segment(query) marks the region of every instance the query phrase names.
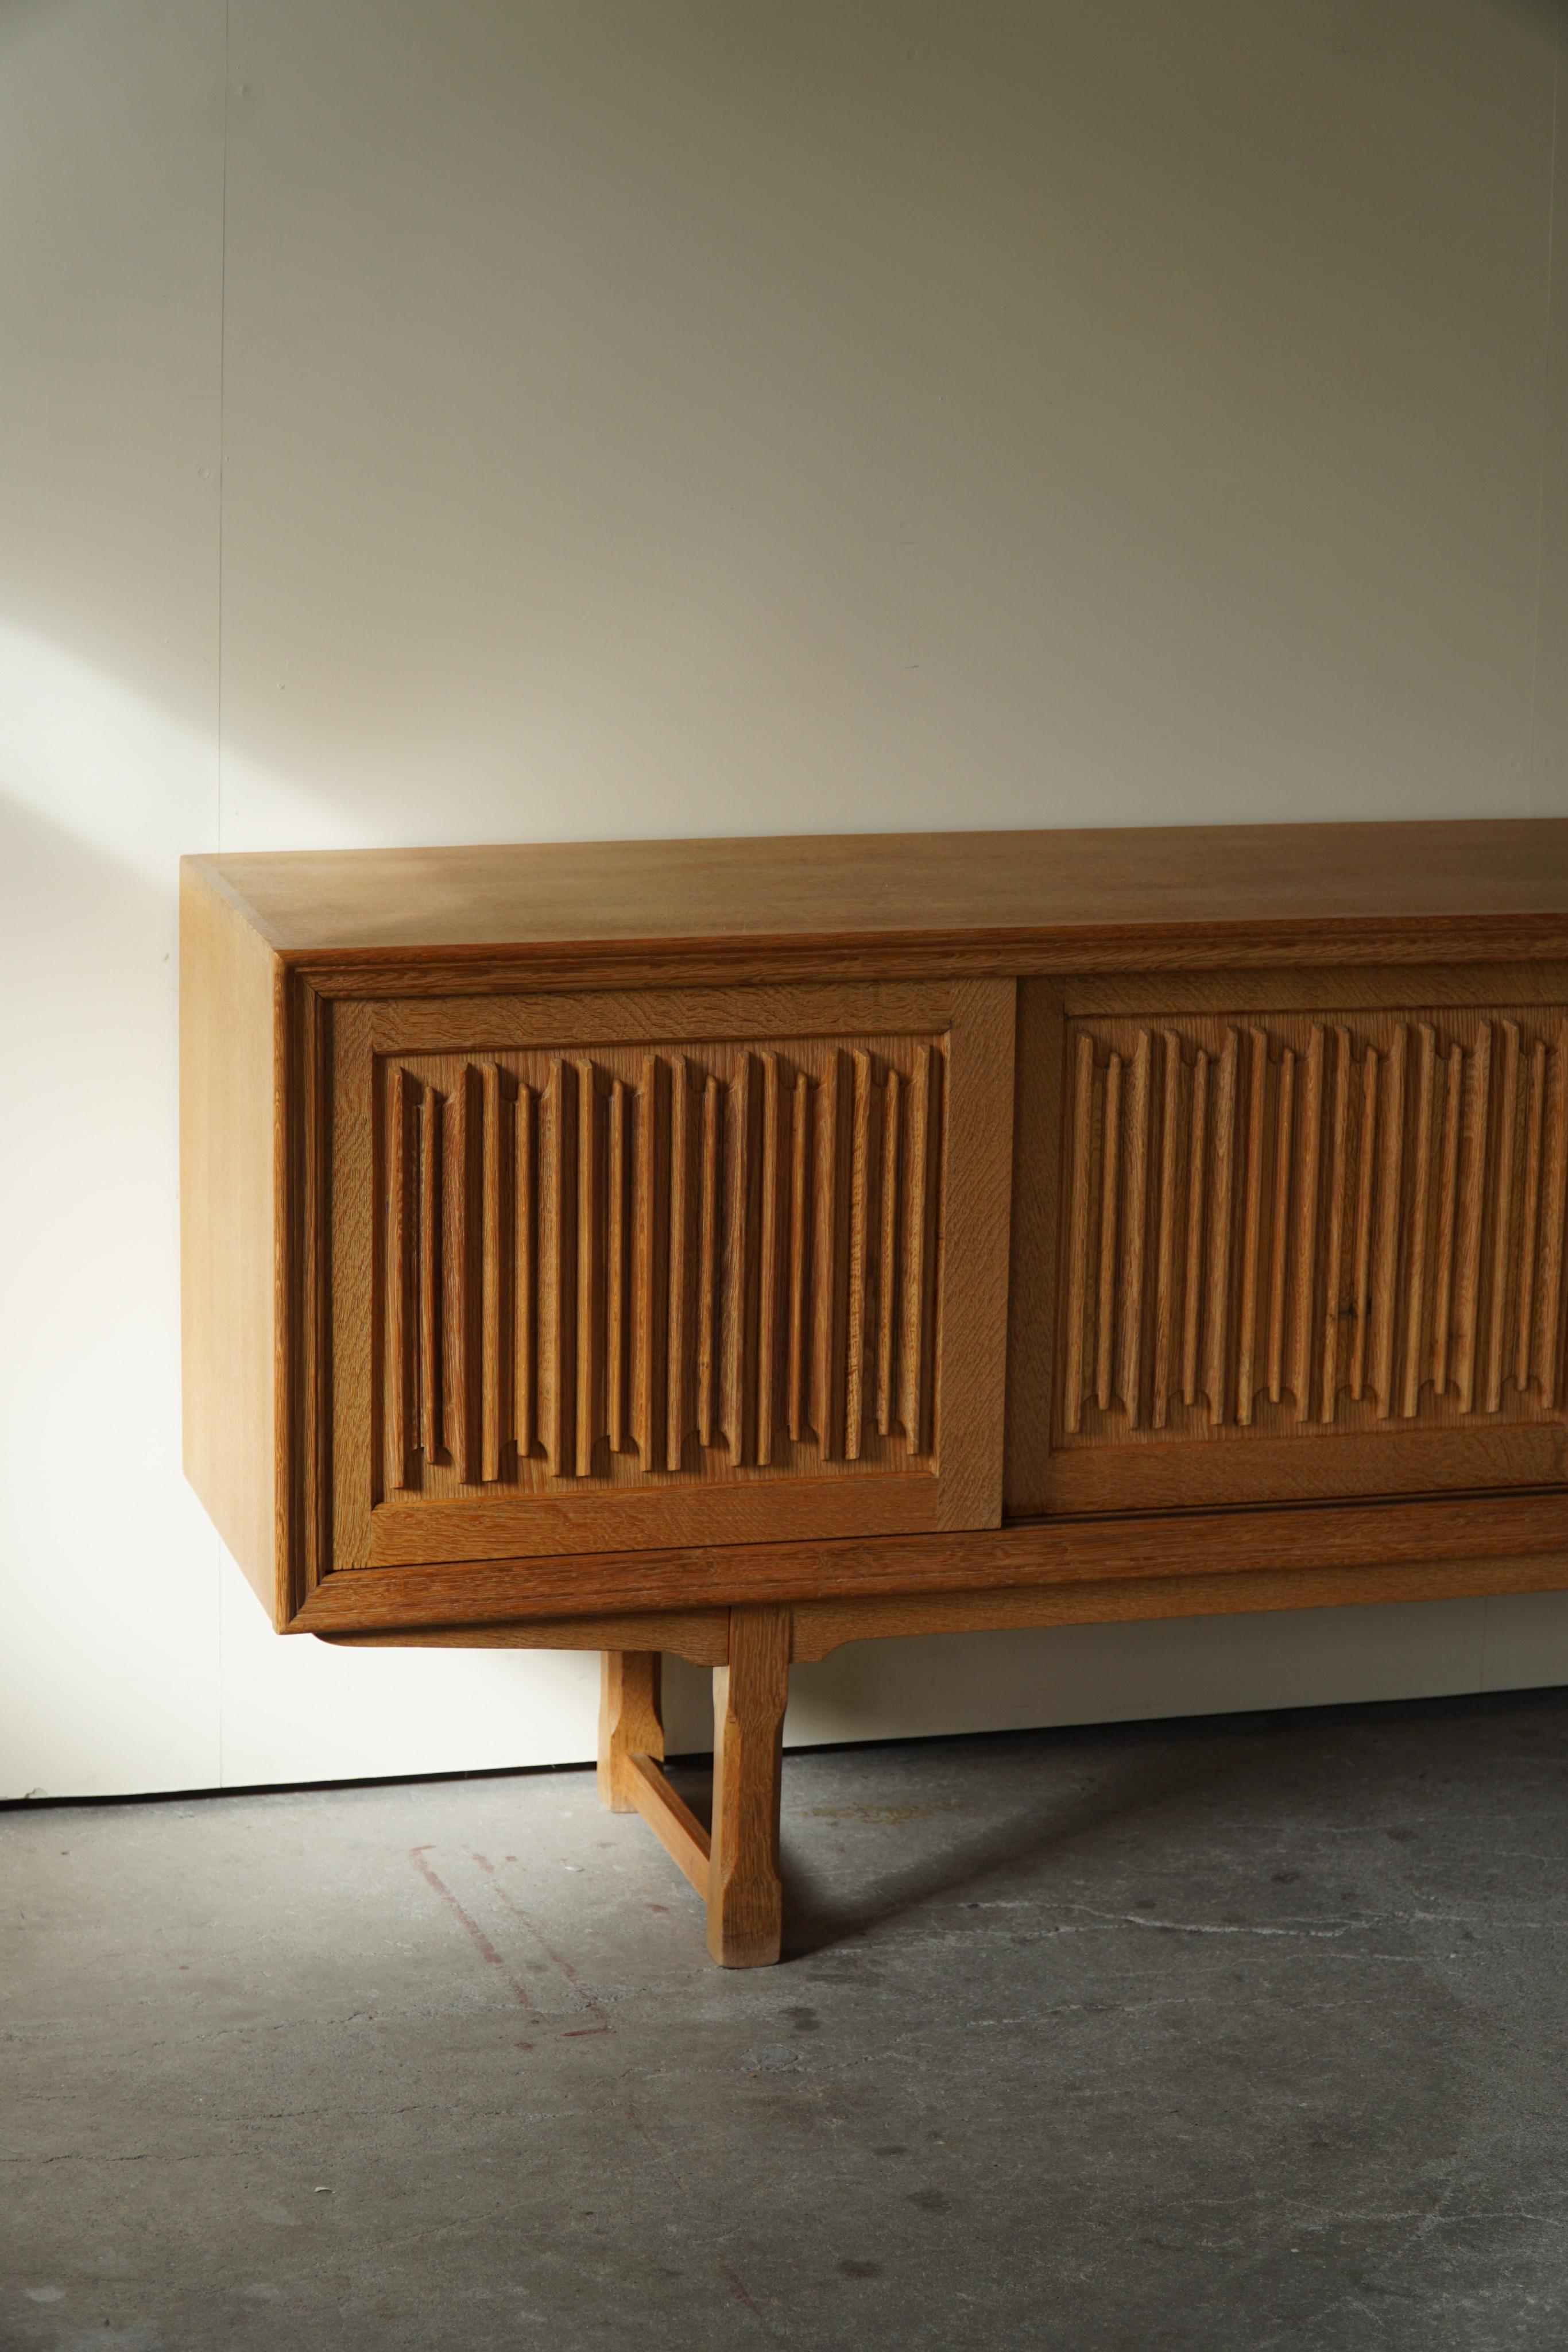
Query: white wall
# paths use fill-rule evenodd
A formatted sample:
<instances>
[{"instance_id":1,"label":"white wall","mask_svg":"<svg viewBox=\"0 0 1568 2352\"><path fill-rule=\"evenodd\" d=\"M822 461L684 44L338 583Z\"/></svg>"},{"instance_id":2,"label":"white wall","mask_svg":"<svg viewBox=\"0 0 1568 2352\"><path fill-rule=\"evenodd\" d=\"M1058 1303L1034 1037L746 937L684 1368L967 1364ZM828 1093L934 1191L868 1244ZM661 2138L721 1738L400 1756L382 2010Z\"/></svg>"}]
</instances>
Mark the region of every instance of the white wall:
<instances>
[{"instance_id":1,"label":"white wall","mask_svg":"<svg viewBox=\"0 0 1568 2352\"><path fill-rule=\"evenodd\" d=\"M0 1555L5 1646L0 1794L88 1792L538 1762L591 1752L592 1658L343 1654L274 1637L179 1479L175 1326L173 860L183 849L325 844L1097 822L1568 812L1568 357L1550 287L1559 16L1520 0L34 0L0 15L0 886L10 1086L0 1167ZM860 1646L800 1675L789 1736L802 1741L1568 1680L1568 1600L1547 1598ZM701 1744L701 1687L675 1675L677 1734Z\"/></svg>"}]
</instances>

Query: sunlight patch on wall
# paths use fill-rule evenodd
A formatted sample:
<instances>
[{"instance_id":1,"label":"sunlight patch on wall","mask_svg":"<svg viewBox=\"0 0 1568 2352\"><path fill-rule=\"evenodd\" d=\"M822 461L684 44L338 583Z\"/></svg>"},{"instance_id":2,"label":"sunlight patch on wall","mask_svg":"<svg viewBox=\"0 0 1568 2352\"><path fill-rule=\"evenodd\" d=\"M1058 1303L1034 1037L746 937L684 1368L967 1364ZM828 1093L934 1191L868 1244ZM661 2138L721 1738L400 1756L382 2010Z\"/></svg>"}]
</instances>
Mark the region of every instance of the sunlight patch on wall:
<instances>
[{"instance_id":1,"label":"sunlight patch on wall","mask_svg":"<svg viewBox=\"0 0 1568 2352\"><path fill-rule=\"evenodd\" d=\"M267 839L240 845L300 849L371 845L368 833L298 783L218 743L211 734L19 622L0 620L0 794L147 881L172 888L179 854L214 848L212 816L214 785L222 768L222 808L260 803L268 812Z\"/></svg>"}]
</instances>

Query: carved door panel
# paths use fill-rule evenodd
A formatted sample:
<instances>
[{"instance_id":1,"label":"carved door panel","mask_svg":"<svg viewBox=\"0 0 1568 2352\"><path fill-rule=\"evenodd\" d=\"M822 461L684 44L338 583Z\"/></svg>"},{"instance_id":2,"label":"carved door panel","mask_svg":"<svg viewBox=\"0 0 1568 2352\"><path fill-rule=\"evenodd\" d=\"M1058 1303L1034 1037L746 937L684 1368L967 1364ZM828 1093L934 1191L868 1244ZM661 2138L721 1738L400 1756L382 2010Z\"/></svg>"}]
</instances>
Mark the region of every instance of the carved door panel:
<instances>
[{"instance_id":1,"label":"carved door panel","mask_svg":"<svg viewBox=\"0 0 1568 2352\"><path fill-rule=\"evenodd\" d=\"M1563 1260L1568 1197L1568 991L1563 973L1523 974L1532 1001L1510 1000L1508 974L1485 978L1486 1002L1465 973L1354 975L1336 999L1332 976L1282 975L1264 990L1239 976L1159 992L1158 983L1060 990L1034 1024L1051 1060L1058 1195L1050 1394L1037 1365L1025 1370L1037 1415L1020 1482L1035 1508L1072 1511L1549 1484L1564 1477Z\"/></svg>"},{"instance_id":2,"label":"carved door panel","mask_svg":"<svg viewBox=\"0 0 1568 2352\"><path fill-rule=\"evenodd\" d=\"M995 1524L999 1517L1014 986L986 982L334 1003L329 1009L330 1122L323 1295L329 1334L330 1565L379 1567Z\"/></svg>"}]
</instances>

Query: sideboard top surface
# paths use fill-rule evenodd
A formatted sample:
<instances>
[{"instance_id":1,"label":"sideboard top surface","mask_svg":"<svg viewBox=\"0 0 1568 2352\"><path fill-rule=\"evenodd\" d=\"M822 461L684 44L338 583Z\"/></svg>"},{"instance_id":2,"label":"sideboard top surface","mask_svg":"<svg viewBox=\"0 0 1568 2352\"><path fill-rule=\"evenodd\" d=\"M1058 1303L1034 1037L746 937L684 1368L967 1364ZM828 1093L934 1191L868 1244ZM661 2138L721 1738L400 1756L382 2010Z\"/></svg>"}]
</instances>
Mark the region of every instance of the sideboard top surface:
<instances>
[{"instance_id":1,"label":"sideboard top surface","mask_svg":"<svg viewBox=\"0 0 1568 2352\"><path fill-rule=\"evenodd\" d=\"M1354 945L1358 934L1447 931L1476 951L1568 952L1568 820L1504 820L884 835L238 854L186 859L185 866L287 961L471 953L510 948L826 945L840 938L939 950L946 941L1054 949L1060 957L1122 942L1200 937L1210 955L1228 942L1286 958L1307 943Z\"/></svg>"}]
</instances>

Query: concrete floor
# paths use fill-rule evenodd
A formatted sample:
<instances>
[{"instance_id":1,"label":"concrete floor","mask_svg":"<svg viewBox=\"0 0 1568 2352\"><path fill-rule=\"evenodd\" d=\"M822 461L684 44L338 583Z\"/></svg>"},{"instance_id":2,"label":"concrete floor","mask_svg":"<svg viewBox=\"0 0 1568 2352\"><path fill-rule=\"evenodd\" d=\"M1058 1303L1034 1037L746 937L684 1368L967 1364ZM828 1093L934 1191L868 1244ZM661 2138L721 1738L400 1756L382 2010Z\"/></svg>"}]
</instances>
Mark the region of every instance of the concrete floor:
<instances>
[{"instance_id":1,"label":"concrete floor","mask_svg":"<svg viewBox=\"0 0 1568 2352\"><path fill-rule=\"evenodd\" d=\"M785 1834L796 1958L779 1969L725 1975L705 1961L696 1902L638 1820L602 1813L588 1772L209 1800L14 1811L5 1817L0 2343L8 2347L284 2347L298 2352L897 2347L899 2352L1116 2351L1559 2352L1568 2336L1563 2000L1568 1691L1489 1699L809 1752L788 1762Z\"/></svg>"}]
</instances>

